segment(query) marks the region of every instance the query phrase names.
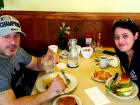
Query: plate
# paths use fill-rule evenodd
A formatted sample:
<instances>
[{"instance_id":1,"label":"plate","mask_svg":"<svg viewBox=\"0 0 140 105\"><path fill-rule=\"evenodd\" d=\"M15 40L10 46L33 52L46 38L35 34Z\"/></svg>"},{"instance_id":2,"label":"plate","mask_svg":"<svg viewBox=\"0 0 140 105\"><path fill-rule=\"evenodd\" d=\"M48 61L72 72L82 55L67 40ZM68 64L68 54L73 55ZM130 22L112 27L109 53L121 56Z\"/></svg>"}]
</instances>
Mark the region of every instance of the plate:
<instances>
[{"instance_id":1,"label":"plate","mask_svg":"<svg viewBox=\"0 0 140 105\"><path fill-rule=\"evenodd\" d=\"M50 78L54 78L55 77L59 74L64 80L65 82L65 80L63 76L60 72L54 72L56 73L47 74L42 76L37 80L35 85L38 91L41 92L45 91L46 90L44 86L43 85L43 80L46 80ZM68 93L72 91L76 88L77 84L77 80L74 76L67 73L65 73L66 75L70 80L71 81L67 87L64 91L65 92L60 93L63 94Z\"/></svg>"},{"instance_id":2,"label":"plate","mask_svg":"<svg viewBox=\"0 0 140 105\"><path fill-rule=\"evenodd\" d=\"M76 99L77 105L82 105L82 103L79 97L78 97L74 95L63 95L59 97L58 97L53 101L53 105L57 105L57 101L61 98L66 97L70 97L68 96L73 97Z\"/></svg>"},{"instance_id":3,"label":"plate","mask_svg":"<svg viewBox=\"0 0 140 105\"><path fill-rule=\"evenodd\" d=\"M109 63L110 66L114 67L118 67L118 66L120 63L120 61L118 57L116 56L110 56L112 57L108 57Z\"/></svg>"},{"instance_id":4,"label":"plate","mask_svg":"<svg viewBox=\"0 0 140 105\"><path fill-rule=\"evenodd\" d=\"M112 73L108 71L102 70L95 70L95 71L91 73L91 78L96 81L101 82L106 82L107 79L111 77L112 77Z\"/></svg>"},{"instance_id":5,"label":"plate","mask_svg":"<svg viewBox=\"0 0 140 105\"><path fill-rule=\"evenodd\" d=\"M133 99L137 96L139 90L138 89L137 85L133 82L132 83L132 90L133 88L132 92L133 91L131 95L127 96L119 96L115 94L110 91L107 91L108 93L116 99L120 101L127 102L131 101ZM115 77L113 75L111 78L107 79L106 84L106 86L110 86L108 85L113 81L111 80Z\"/></svg>"}]
</instances>

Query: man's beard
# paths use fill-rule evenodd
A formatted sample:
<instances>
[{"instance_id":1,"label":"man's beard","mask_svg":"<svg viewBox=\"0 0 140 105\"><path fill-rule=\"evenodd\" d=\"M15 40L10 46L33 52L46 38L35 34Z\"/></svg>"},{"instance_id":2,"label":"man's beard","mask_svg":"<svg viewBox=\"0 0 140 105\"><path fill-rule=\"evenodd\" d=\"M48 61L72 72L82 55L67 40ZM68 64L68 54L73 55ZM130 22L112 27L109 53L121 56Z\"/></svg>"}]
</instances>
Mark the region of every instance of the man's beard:
<instances>
[{"instance_id":1,"label":"man's beard","mask_svg":"<svg viewBox=\"0 0 140 105\"><path fill-rule=\"evenodd\" d=\"M17 52L18 46L16 45L11 45L7 46L5 51L3 50L0 51L0 56L6 58L10 58L14 56ZM11 50L10 51L10 49L11 49ZM12 49L13 49L13 50L12 51Z\"/></svg>"}]
</instances>

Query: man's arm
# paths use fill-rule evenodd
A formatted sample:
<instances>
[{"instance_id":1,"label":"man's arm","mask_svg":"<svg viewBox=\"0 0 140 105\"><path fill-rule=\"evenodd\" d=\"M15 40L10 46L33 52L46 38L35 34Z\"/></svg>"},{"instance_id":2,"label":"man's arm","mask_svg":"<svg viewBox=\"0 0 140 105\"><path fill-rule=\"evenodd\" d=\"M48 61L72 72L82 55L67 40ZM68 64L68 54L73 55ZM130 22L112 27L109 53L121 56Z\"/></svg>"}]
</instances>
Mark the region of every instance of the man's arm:
<instances>
[{"instance_id":1,"label":"man's arm","mask_svg":"<svg viewBox=\"0 0 140 105\"><path fill-rule=\"evenodd\" d=\"M52 50L48 49L47 54L43 55L45 56L39 57L32 56L32 58L31 62L27 65L25 66L28 68L32 70L40 71L44 71L43 62L50 61L52 61L55 65L57 63L59 58L57 53L54 53Z\"/></svg>"},{"instance_id":2,"label":"man's arm","mask_svg":"<svg viewBox=\"0 0 140 105\"><path fill-rule=\"evenodd\" d=\"M41 93L37 95L31 96L27 96L16 99L16 98L12 89L10 89L6 91L0 93L0 105L39 105L46 101L50 99L54 96L55 96L56 93L54 93L50 91L46 91Z\"/></svg>"},{"instance_id":3,"label":"man's arm","mask_svg":"<svg viewBox=\"0 0 140 105\"><path fill-rule=\"evenodd\" d=\"M62 78L58 77L56 77L52 82L50 87L45 91L36 95L31 96L27 96L19 98L16 98L14 93L12 89L9 89L5 91L0 93L0 105L40 105L46 101L47 101L54 97L58 95L64 90L65 86L64 82L63 82Z\"/></svg>"},{"instance_id":4,"label":"man's arm","mask_svg":"<svg viewBox=\"0 0 140 105\"><path fill-rule=\"evenodd\" d=\"M26 66L27 68L32 70L39 71L43 71L43 67L41 61L41 57L38 57L32 56L32 58L31 62L27 65Z\"/></svg>"}]
</instances>

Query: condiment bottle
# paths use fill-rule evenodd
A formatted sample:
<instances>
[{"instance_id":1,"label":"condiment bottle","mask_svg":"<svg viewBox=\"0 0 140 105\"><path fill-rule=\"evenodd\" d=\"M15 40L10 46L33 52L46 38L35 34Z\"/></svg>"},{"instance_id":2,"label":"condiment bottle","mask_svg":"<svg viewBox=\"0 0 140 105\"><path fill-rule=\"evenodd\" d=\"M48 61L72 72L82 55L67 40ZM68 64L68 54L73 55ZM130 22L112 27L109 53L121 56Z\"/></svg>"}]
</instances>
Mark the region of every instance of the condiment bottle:
<instances>
[{"instance_id":1,"label":"condiment bottle","mask_svg":"<svg viewBox=\"0 0 140 105\"><path fill-rule=\"evenodd\" d=\"M98 33L97 43L97 47L101 47L101 33Z\"/></svg>"}]
</instances>

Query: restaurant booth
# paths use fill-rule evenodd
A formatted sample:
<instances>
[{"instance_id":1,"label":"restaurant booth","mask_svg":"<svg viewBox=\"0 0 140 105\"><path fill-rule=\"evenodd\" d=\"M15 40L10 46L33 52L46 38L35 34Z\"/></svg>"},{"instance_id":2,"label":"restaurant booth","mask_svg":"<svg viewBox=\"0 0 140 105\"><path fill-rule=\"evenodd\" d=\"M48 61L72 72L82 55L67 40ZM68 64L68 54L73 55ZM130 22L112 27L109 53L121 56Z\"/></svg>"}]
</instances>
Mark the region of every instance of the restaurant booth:
<instances>
[{"instance_id":1,"label":"restaurant booth","mask_svg":"<svg viewBox=\"0 0 140 105\"><path fill-rule=\"evenodd\" d=\"M106 51L111 49L109 48L114 46L114 44L112 32L112 27L113 21L122 18L131 18L140 28L140 13L99 13L77 12L58 12L36 11L8 11L2 10L4 11L0 11L0 15L11 15L17 18L21 24L22 30L22 31L26 33L26 37L21 37L21 46L29 53L35 56L39 57L45 54L46 54L49 45L54 45L54 44L58 45L59 43L60 36L58 35L58 31L63 22L65 22L66 26L70 26L70 34L65 36L65 37L68 41L70 38L74 38L78 39L79 45L80 43L83 47L85 44L85 35L87 39L88 38L92 35L97 37L100 33L100 42L103 47ZM82 100L82 104L85 105L93 105L92 101L90 99L85 93L85 89L97 86L109 99L112 103L107 104L110 105L136 105L140 104L138 98L134 99L136 100L129 103L130 102L125 102L117 101L107 95L104 88L105 88L103 84L93 80L90 76L93 71L96 70L100 69L94 59L83 59L81 55L80 58L79 67L75 68L69 68L64 72L74 75L77 79L78 83L75 85L77 85L76 89L72 92L73 95L77 95ZM122 72L117 68L115 68L109 67L108 70L113 73L118 72ZM35 73L30 73L30 74L34 74L33 83L35 83L35 77L36 79L38 77L38 73L34 72ZM32 94L37 94L38 91L36 90L35 85L32 92ZM52 105L52 99L51 101L42 105ZM64 62L66 63L68 61L60 59L60 62ZM56 69L55 67L56 71L60 71L57 67ZM30 79L30 76L28 73L27 78L29 77ZM40 73L39 76L41 76ZM91 65L89 66L86 65Z\"/></svg>"}]
</instances>

